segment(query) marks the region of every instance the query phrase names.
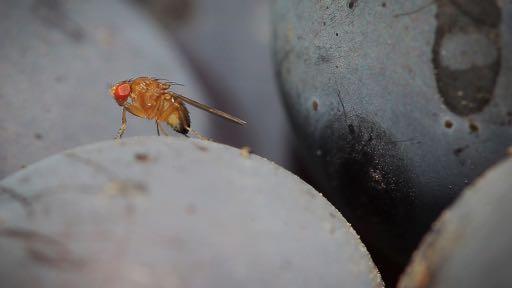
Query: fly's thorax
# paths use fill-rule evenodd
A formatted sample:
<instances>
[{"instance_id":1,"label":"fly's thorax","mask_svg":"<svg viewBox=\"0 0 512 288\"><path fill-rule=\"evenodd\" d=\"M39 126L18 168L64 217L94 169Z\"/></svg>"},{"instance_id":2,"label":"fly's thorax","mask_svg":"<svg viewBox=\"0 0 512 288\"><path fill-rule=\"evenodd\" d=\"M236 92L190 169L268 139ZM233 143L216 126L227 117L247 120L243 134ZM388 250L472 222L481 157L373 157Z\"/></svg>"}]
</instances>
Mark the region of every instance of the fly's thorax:
<instances>
[{"instance_id":1,"label":"fly's thorax","mask_svg":"<svg viewBox=\"0 0 512 288\"><path fill-rule=\"evenodd\" d=\"M155 109L159 109L163 97L161 96L166 93L161 87L158 81L145 77L141 77L133 80L132 83L132 98L134 102L138 104L141 108L145 110L147 115L154 113Z\"/></svg>"}]
</instances>

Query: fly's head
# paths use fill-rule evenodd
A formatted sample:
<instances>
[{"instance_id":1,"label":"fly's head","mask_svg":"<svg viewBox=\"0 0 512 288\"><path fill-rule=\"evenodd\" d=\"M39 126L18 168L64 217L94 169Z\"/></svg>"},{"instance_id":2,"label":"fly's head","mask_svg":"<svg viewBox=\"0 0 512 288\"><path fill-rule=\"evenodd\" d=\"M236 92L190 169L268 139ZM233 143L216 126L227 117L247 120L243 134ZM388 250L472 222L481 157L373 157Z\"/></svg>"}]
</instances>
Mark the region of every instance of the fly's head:
<instances>
[{"instance_id":1,"label":"fly's head","mask_svg":"<svg viewBox=\"0 0 512 288\"><path fill-rule=\"evenodd\" d=\"M110 92L115 101L121 106L124 106L125 103L128 99L131 93L131 83L128 81L122 81L117 83L113 86L112 87Z\"/></svg>"}]
</instances>

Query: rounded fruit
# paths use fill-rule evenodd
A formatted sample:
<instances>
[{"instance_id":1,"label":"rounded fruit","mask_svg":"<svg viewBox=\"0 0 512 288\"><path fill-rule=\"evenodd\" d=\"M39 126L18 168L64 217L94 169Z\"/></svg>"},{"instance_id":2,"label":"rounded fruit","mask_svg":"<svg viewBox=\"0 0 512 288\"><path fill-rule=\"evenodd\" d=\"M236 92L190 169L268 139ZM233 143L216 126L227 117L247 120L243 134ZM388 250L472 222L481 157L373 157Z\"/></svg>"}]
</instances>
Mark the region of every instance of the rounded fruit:
<instances>
[{"instance_id":1,"label":"rounded fruit","mask_svg":"<svg viewBox=\"0 0 512 288\"><path fill-rule=\"evenodd\" d=\"M277 0L274 9L274 56L283 98L290 118L317 182L319 190L343 213L361 236L388 285L392 286L422 236L436 217L463 189L467 184L504 155L506 148L512 141L512 56L511 25L505 25L512 20L512 3L500 1L459 0L415 1L398 0L390 1L317 1Z\"/></svg>"},{"instance_id":2,"label":"rounded fruit","mask_svg":"<svg viewBox=\"0 0 512 288\"><path fill-rule=\"evenodd\" d=\"M469 186L451 207L442 214L429 233L423 240L401 279L399 286L403 288L410 287L512 287L510 254L512 256L512 231L510 226L512 199L512 157L490 169Z\"/></svg>"},{"instance_id":3,"label":"rounded fruit","mask_svg":"<svg viewBox=\"0 0 512 288\"><path fill-rule=\"evenodd\" d=\"M32 165L0 182L0 278L5 287L341 287L381 287L380 277L367 252L358 237L336 209L311 187L292 174L263 158L224 145L180 137L146 137L104 142L67 151Z\"/></svg>"}]
</instances>

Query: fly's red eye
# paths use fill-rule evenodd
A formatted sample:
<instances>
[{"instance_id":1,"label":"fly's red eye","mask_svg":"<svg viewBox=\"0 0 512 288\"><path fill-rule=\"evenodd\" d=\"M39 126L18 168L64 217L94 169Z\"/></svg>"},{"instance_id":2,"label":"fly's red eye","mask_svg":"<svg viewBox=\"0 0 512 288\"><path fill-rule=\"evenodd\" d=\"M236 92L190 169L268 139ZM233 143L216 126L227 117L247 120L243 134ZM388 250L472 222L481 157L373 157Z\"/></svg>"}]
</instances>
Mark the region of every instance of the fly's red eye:
<instances>
[{"instance_id":1,"label":"fly's red eye","mask_svg":"<svg viewBox=\"0 0 512 288\"><path fill-rule=\"evenodd\" d=\"M121 103L125 102L130 94L131 90L131 88L129 84L128 83L124 83L117 86L114 91L114 96L117 102L121 102Z\"/></svg>"}]
</instances>

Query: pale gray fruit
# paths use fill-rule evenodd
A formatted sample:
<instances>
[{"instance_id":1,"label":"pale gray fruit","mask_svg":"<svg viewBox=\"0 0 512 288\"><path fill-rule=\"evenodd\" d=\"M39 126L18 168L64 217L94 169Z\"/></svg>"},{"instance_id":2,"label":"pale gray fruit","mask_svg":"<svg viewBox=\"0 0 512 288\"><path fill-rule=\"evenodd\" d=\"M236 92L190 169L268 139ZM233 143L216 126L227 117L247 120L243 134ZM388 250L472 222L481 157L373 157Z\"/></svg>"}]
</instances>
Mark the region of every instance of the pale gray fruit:
<instances>
[{"instance_id":1,"label":"pale gray fruit","mask_svg":"<svg viewBox=\"0 0 512 288\"><path fill-rule=\"evenodd\" d=\"M147 137L105 142L70 150L36 163L0 182L0 278L5 287L265 287L381 287L382 283L373 262L356 234L336 209L311 187L297 177L269 161L255 155L248 155L228 146L181 137Z\"/></svg>"}]
</instances>

